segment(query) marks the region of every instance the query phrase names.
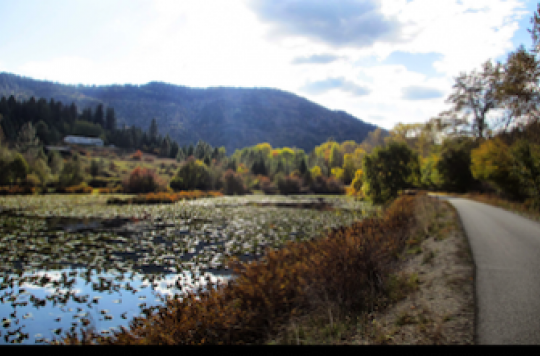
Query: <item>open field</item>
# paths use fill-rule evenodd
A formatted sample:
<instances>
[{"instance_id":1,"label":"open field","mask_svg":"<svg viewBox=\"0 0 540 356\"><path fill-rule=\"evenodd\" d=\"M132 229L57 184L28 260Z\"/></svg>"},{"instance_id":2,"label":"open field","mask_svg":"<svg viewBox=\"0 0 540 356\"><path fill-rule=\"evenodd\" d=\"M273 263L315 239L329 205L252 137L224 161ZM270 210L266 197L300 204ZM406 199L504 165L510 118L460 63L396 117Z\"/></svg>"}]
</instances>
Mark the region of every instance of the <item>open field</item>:
<instances>
[{"instance_id":1,"label":"open field","mask_svg":"<svg viewBox=\"0 0 540 356\"><path fill-rule=\"evenodd\" d=\"M323 210L289 207L317 197L252 196L207 198L170 204L117 206L105 204L110 195L44 195L0 197L0 281L0 316L2 320L1 343L32 343L49 340L67 331L89 326L106 333L112 328L126 326L132 317L151 312L150 307L163 304L166 295L181 295L209 282L230 278L232 274L227 268L227 259L233 255L245 260L263 258L266 247L275 249L290 241L303 241L325 235L330 229L348 225L378 211L368 205L343 196L323 197L332 208ZM280 204L290 204L281 208Z\"/></svg>"}]
</instances>

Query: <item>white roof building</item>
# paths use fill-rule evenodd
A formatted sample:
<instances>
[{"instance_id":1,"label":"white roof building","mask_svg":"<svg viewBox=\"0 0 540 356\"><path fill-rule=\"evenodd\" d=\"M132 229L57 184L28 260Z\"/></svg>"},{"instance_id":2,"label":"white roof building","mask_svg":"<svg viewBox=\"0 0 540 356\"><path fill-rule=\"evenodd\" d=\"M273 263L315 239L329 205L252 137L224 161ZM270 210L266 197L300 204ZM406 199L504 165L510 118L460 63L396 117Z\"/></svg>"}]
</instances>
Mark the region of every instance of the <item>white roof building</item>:
<instances>
[{"instance_id":1,"label":"white roof building","mask_svg":"<svg viewBox=\"0 0 540 356\"><path fill-rule=\"evenodd\" d=\"M103 146L104 144L102 139L98 138L87 137L79 136L67 136L64 138L64 142L68 144L90 145L95 146Z\"/></svg>"}]
</instances>

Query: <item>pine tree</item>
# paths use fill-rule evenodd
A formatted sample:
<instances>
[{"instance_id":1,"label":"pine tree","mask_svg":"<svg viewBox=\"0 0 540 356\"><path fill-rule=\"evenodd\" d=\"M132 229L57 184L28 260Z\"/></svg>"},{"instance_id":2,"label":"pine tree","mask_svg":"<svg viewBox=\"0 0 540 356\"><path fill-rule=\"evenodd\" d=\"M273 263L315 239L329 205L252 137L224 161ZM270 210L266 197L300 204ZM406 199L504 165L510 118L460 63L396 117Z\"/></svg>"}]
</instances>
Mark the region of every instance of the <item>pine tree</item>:
<instances>
[{"instance_id":1,"label":"pine tree","mask_svg":"<svg viewBox=\"0 0 540 356\"><path fill-rule=\"evenodd\" d=\"M157 143L158 133L158 127L157 123L156 118L153 118L150 125L149 132L150 139L152 144L153 144Z\"/></svg>"},{"instance_id":2,"label":"pine tree","mask_svg":"<svg viewBox=\"0 0 540 356\"><path fill-rule=\"evenodd\" d=\"M95 113L94 114L94 122L102 127L105 127L104 113L102 104L99 104L96 109Z\"/></svg>"},{"instance_id":3,"label":"pine tree","mask_svg":"<svg viewBox=\"0 0 540 356\"><path fill-rule=\"evenodd\" d=\"M114 108L110 107L108 107L106 111L106 124L105 126L107 130L115 130L117 125L115 113Z\"/></svg>"}]
</instances>

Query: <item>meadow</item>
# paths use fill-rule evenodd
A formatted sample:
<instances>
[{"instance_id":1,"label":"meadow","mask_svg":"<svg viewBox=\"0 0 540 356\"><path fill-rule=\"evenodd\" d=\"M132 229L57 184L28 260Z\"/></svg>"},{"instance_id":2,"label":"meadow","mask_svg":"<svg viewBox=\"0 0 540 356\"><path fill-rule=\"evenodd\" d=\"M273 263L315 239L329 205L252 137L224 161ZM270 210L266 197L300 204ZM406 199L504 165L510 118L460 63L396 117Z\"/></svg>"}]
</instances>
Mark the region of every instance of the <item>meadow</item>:
<instances>
[{"instance_id":1,"label":"meadow","mask_svg":"<svg viewBox=\"0 0 540 356\"><path fill-rule=\"evenodd\" d=\"M315 240L334 230L378 213L379 209L345 196L324 196L324 208L316 209L320 196L271 196L253 195L237 197L214 197L152 205L130 204L126 205L106 204L109 199L129 199L129 195L37 195L0 197L0 317L2 322L1 343L34 343L49 342L68 332L76 334L85 327L106 336L122 326L126 327L134 317L149 315L165 303L168 296L179 298L206 285L235 278L227 263L234 256L242 261L264 260L267 251L280 249L285 243Z\"/></svg>"}]
</instances>

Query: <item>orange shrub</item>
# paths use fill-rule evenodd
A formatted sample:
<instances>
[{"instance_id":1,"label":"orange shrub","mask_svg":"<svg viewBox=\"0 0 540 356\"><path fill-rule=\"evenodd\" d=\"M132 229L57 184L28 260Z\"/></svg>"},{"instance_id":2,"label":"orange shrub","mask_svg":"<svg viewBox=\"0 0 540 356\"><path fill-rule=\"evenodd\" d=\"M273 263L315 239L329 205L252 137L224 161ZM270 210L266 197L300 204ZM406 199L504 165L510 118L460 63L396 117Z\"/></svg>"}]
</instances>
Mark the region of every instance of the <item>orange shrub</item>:
<instances>
[{"instance_id":1,"label":"orange shrub","mask_svg":"<svg viewBox=\"0 0 540 356\"><path fill-rule=\"evenodd\" d=\"M8 186L0 187L0 195L30 195L35 193L36 192L36 188L35 187L23 186L19 186L15 185L10 187Z\"/></svg>"},{"instance_id":2,"label":"orange shrub","mask_svg":"<svg viewBox=\"0 0 540 356\"><path fill-rule=\"evenodd\" d=\"M93 188L85 185L76 185L78 186L73 186L65 188L64 191L65 193L72 194L91 194L93 190Z\"/></svg>"},{"instance_id":3,"label":"orange shrub","mask_svg":"<svg viewBox=\"0 0 540 356\"><path fill-rule=\"evenodd\" d=\"M128 178L125 179L122 184L125 191L129 193L144 193L153 192L161 190L165 190L165 183L156 175L154 171L146 168L136 167L131 173Z\"/></svg>"},{"instance_id":4,"label":"orange shrub","mask_svg":"<svg viewBox=\"0 0 540 356\"><path fill-rule=\"evenodd\" d=\"M131 154L131 158L135 160L141 160L143 155L143 153L139 150L137 150L132 156Z\"/></svg>"}]
</instances>

